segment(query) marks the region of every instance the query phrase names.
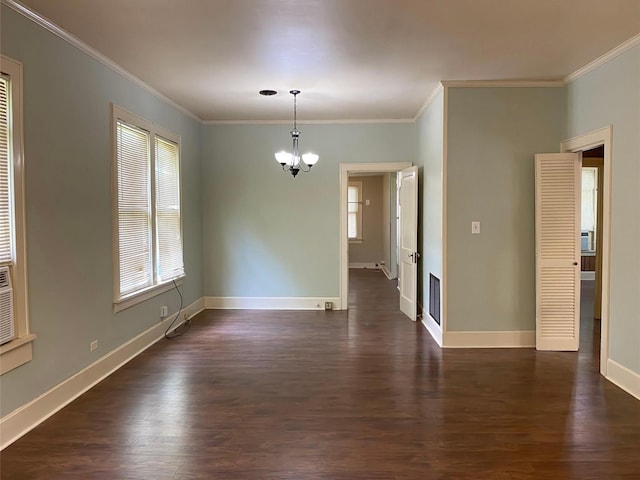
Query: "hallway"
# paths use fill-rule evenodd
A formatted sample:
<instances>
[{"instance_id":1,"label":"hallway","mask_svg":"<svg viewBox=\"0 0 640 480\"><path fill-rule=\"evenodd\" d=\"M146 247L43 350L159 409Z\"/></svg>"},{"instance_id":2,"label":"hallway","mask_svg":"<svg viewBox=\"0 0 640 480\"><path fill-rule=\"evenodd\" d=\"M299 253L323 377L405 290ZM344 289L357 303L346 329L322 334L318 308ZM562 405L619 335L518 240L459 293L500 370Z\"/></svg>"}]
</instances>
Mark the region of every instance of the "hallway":
<instances>
[{"instance_id":1,"label":"hallway","mask_svg":"<svg viewBox=\"0 0 640 480\"><path fill-rule=\"evenodd\" d=\"M396 286L378 271L361 271L350 276L350 300L355 306L348 311L206 311L197 316L187 334L173 341L162 340L1 453L1 479L133 479L223 479L360 480L455 479L637 479L640 468L640 403L598 375L593 353L537 353L532 349L440 350L420 323L414 324L398 311Z\"/></svg>"}]
</instances>

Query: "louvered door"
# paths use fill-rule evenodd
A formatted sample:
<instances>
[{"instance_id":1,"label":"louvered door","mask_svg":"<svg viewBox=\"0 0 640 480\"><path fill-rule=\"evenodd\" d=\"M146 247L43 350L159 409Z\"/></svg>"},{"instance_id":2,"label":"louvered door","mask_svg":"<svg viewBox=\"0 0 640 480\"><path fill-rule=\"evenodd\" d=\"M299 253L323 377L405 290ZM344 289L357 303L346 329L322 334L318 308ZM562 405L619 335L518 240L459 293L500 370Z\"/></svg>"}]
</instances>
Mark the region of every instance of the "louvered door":
<instances>
[{"instance_id":1,"label":"louvered door","mask_svg":"<svg viewBox=\"0 0 640 480\"><path fill-rule=\"evenodd\" d=\"M579 339L580 270L580 211L581 159L579 154L571 153L561 154L539 154L535 156L536 234L536 349L541 350L570 351L578 351Z\"/></svg>"}]
</instances>

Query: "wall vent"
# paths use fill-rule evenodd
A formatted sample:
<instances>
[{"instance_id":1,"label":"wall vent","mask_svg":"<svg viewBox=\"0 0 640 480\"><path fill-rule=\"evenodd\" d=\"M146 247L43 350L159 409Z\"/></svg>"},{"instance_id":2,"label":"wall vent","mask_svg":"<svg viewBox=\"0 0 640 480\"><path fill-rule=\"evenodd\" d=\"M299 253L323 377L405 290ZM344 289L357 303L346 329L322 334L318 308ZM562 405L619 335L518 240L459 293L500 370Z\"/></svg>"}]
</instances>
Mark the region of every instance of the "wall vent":
<instances>
[{"instance_id":1,"label":"wall vent","mask_svg":"<svg viewBox=\"0 0 640 480\"><path fill-rule=\"evenodd\" d=\"M438 325L440 325L440 280L432 274L430 274L429 285L429 315L435 320Z\"/></svg>"},{"instance_id":2,"label":"wall vent","mask_svg":"<svg viewBox=\"0 0 640 480\"><path fill-rule=\"evenodd\" d=\"M15 338L15 324L14 319L13 296L9 267L3 266L5 267L0 267L0 345L9 342Z\"/></svg>"}]
</instances>

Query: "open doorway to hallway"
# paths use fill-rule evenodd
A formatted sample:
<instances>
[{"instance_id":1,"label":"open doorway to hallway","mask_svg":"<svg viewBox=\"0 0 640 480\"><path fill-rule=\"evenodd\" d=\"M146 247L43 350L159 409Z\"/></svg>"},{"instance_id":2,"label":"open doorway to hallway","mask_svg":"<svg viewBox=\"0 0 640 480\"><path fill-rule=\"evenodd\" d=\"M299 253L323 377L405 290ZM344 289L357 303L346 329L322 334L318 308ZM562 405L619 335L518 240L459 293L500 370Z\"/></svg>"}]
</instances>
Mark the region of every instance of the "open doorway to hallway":
<instances>
[{"instance_id":1,"label":"open doorway to hallway","mask_svg":"<svg viewBox=\"0 0 640 480\"><path fill-rule=\"evenodd\" d=\"M347 211L348 261L349 268L350 288L352 284L352 277L356 277L357 284L362 287L369 281L378 283L385 281L397 288L398 276L398 211L397 176L396 172L355 172L348 175ZM361 300L355 298L350 289L349 307ZM398 302L396 297L394 307L398 309Z\"/></svg>"},{"instance_id":2,"label":"open doorway to hallway","mask_svg":"<svg viewBox=\"0 0 640 480\"><path fill-rule=\"evenodd\" d=\"M602 284L602 227L603 203L602 199L603 189L604 145L593 148L582 152L581 224L580 248L581 252L580 313L580 341L579 350L581 354L591 356L597 363L599 359L601 336Z\"/></svg>"},{"instance_id":3,"label":"open doorway to hallway","mask_svg":"<svg viewBox=\"0 0 640 480\"><path fill-rule=\"evenodd\" d=\"M397 224L400 216L395 178L402 172L403 176L410 176L415 182L411 185L407 184L404 191L408 199L411 191L416 197L411 197L416 203L414 210L407 208L407 212L417 213L417 170L408 162L391 162L389 163L344 163L340 165L340 302L341 309L348 309L350 305L349 285L351 272L357 269L368 270L378 274L395 287L401 271L406 272L407 268L402 269L398 258L399 230ZM375 213L379 227L373 239L367 231L367 217L369 212ZM406 225L407 232L402 238L413 239L417 242L417 224ZM375 196L373 191L365 190L367 183L375 184ZM414 282L404 282L409 286L415 286L415 275L407 276ZM369 246L378 245L372 252L367 252ZM416 315L406 314L414 320ZM405 220L413 217L407 213ZM399 309L401 301L394 307ZM404 202L409 205L408 200Z\"/></svg>"},{"instance_id":4,"label":"open doorway to hallway","mask_svg":"<svg viewBox=\"0 0 640 480\"><path fill-rule=\"evenodd\" d=\"M610 326L609 305L610 291L611 207L613 158L612 154L613 138L612 126L607 126L561 142L561 151L579 153L589 159L589 155L584 153L603 147L597 154L602 156L601 176L598 184L600 192L598 193L600 216L598 223L599 236L595 237L600 260L598 271L599 282L601 287L596 295L594 283L594 298L599 299L600 309L596 305L595 310L600 313L599 332L599 370L602 375L607 376L609 357L609 336ZM584 314L590 310L588 306L584 306L579 313ZM589 323L580 321L580 326L585 328ZM588 337L587 332L580 331L584 339ZM594 331L599 326L594 323Z\"/></svg>"}]
</instances>

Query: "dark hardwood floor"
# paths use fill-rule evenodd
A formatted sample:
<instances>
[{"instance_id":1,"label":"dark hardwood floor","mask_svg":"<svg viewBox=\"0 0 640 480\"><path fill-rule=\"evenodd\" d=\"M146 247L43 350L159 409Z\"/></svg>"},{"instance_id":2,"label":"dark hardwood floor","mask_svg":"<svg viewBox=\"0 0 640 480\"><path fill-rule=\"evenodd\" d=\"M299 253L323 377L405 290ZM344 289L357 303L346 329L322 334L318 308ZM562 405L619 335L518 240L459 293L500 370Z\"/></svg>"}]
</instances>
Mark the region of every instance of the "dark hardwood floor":
<instances>
[{"instance_id":1,"label":"dark hardwood floor","mask_svg":"<svg viewBox=\"0 0 640 480\"><path fill-rule=\"evenodd\" d=\"M640 479L640 402L600 377L597 371L597 349L588 342L598 336L597 327L583 322L581 353L537 353L532 349L439 350L423 327L406 319L397 309L397 289L378 271L355 271L351 276L350 311L346 312L295 312L207 311L199 315L186 335L174 341L162 340L1 453L1 479L181 479L365 479L369 480L432 479Z\"/></svg>"}]
</instances>

